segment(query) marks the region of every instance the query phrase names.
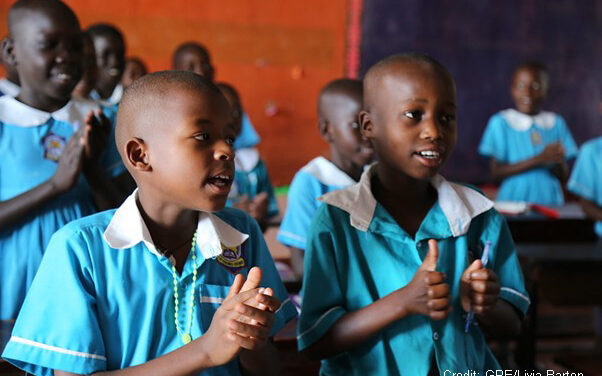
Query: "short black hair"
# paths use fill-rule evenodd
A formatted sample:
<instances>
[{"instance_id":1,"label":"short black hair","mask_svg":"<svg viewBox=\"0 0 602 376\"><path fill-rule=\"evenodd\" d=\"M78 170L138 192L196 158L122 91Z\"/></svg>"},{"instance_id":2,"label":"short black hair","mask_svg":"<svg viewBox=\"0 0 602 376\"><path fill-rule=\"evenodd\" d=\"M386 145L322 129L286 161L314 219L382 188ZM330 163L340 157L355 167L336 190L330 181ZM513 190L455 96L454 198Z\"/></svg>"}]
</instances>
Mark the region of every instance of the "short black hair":
<instances>
[{"instance_id":1,"label":"short black hair","mask_svg":"<svg viewBox=\"0 0 602 376\"><path fill-rule=\"evenodd\" d=\"M85 30L93 38L97 36L112 36L117 38L125 47L125 40L123 35L121 31L115 26L111 24L107 23L97 23L90 26Z\"/></svg>"},{"instance_id":2,"label":"short black hair","mask_svg":"<svg viewBox=\"0 0 602 376\"><path fill-rule=\"evenodd\" d=\"M323 105L324 98L329 95L344 95L348 97L357 99L361 103L363 95L363 85L361 80L346 78L340 78L328 82L320 91L317 102L317 109L319 116L322 116L324 112Z\"/></svg>"},{"instance_id":3,"label":"short black hair","mask_svg":"<svg viewBox=\"0 0 602 376\"><path fill-rule=\"evenodd\" d=\"M10 8L8 14L8 24L9 36L12 36L15 32L15 28L20 22L21 18L26 11L35 10L52 13L59 13L61 18L66 22L70 21L74 22L79 26L79 20L71 8L63 2L59 0L17 0Z\"/></svg>"},{"instance_id":4,"label":"short black hair","mask_svg":"<svg viewBox=\"0 0 602 376\"><path fill-rule=\"evenodd\" d=\"M539 73L546 82L546 84L549 84L550 76L549 69L545 64L538 61L530 60L532 61L526 61L521 63L516 66L513 72L513 76L520 70L528 70Z\"/></svg>"},{"instance_id":5,"label":"short black hair","mask_svg":"<svg viewBox=\"0 0 602 376\"><path fill-rule=\"evenodd\" d=\"M188 41L181 44L177 47L172 56L172 67L175 67L177 62L181 57L182 54L189 51L194 51L206 56L207 60L211 60L211 56L209 53L207 48L203 45L197 42L192 41Z\"/></svg>"}]
</instances>

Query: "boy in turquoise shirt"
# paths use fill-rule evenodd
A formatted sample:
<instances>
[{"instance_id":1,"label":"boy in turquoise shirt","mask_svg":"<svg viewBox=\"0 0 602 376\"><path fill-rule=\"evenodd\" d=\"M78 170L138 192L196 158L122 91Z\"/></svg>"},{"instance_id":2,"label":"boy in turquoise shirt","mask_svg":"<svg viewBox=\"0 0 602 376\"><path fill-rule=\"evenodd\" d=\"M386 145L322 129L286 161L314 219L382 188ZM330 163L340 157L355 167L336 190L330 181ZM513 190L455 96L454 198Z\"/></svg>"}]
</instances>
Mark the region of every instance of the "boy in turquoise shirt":
<instances>
[{"instance_id":1,"label":"boy in turquoise shirt","mask_svg":"<svg viewBox=\"0 0 602 376\"><path fill-rule=\"evenodd\" d=\"M360 114L361 133L371 141L379 161L363 174L357 185L322 196L323 203L313 221L308 243L303 284L304 298L298 329L298 348L314 358L322 359L321 375L385 375L400 374L417 375L459 373L475 371L482 375L500 367L486 344L484 333L511 337L519 332L521 316L527 311L529 303L510 233L502 216L493 209L493 203L473 189L447 181L437 173L451 152L456 140L455 84L448 71L434 59L419 54L393 55L369 69L364 81L364 110ZM488 241L492 243L487 268L479 260ZM476 322L466 325L466 316L471 309L475 314Z\"/></svg>"},{"instance_id":2,"label":"boy in turquoise shirt","mask_svg":"<svg viewBox=\"0 0 602 376\"><path fill-rule=\"evenodd\" d=\"M150 74L134 82L125 93L118 112L116 141L123 160L137 182L138 188L119 209L104 212L69 223L53 236L3 355L5 359L35 375L118 374L139 375L197 375L276 374L275 350L268 339L296 314L277 273L259 227L248 215L234 209L223 210L234 174L233 149L234 134L228 104L216 86L194 73L169 71Z\"/></svg>"},{"instance_id":3,"label":"boy in turquoise shirt","mask_svg":"<svg viewBox=\"0 0 602 376\"><path fill-rule=\"evenodd\" d=\"M568 167L567 162L576 156L577 148L570 131L563 118L557 114L541 110L543 101L546 97L549 84L549 77L546 67L537 63L524 63L516 68L512 78L511 93L516 108L504 110L492 116L488 123L479 146L479 153L490 158L490 167L493 178L502 181L496 199L500 201L522 201L546 205L557 206L564 203L562 185L568 177Z\"/></svg>"}]
</instances>

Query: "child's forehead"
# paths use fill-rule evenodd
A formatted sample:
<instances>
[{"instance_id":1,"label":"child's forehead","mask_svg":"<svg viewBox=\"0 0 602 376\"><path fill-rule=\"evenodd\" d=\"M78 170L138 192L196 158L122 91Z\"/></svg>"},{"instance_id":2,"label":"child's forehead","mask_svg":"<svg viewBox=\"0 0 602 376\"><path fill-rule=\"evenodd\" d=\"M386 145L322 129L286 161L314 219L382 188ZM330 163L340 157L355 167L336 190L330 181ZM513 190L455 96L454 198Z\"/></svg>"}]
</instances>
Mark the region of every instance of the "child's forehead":
<instances>
[{"instance_id":1,"label":"child's forehead","mask_svg":"<svg viewBox=\"0 0 602 376\"><path fill-rule=\"evenodd\" d=\"M78 22L67 14L64 14L41 7L38 8L28 9L18 13L10 29L14 31L14 37L18 37L22 35L30 35L34 33L41 33L50 34L54 33L59 29L64 32L75 34L80 34L81 32Z\"/></svg>"}]
</instances>

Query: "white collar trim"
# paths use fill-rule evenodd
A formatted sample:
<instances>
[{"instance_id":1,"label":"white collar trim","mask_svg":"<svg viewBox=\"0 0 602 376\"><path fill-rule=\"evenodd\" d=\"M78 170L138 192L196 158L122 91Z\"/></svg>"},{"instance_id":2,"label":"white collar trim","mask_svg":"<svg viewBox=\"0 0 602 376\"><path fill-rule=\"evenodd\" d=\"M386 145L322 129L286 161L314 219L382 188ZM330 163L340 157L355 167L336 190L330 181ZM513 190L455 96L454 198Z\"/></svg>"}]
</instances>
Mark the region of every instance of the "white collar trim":
<instances>
[{"instance_id":1,"label":"white collar trim","mask_svg":"<svg viewBox=\"0 0 602 376\"><path fill-rule=\"evenodd\" d=\"M518 131L527 131L534 125L542 129L549 129L553 128L556 122L556 113L548 112L543 111L533 116L519 112L515 109L508 109L500 112L501 114L512 128Z\"/></svg>"},{"instance_id":2,"label":"white collar trim","mask_svg":"<svg viewBox=\"0 0 602 376\"><path fill-rule=\"evenodd\" d=\"M156 248L136 203L138 189L136 189L115 212L104 233L104 240L114 249L124 249L133 247L141 242L154 254L160 257L164 257ZM206 212L199 212L199 218L197 228L197 243L202 254L205 259L214 258L222 253L222 244L227 247L236 247L243 243L249 236L237 230L212 213Z\"/></svg>"},{"instance_id":3,"label":"white collar trim","mask_svg":"<svg viewBox=\"0 0 602 376\"><path fill-rule=\"evenodd\" d=\"M121 100L122 96L123 96L124 88L121 84L117 84L117 85L112 93L110 97L105 100L101 98L100 94L94 89L90 94L91 98L109 106L118 104Z\"/></svg>"},{"instance_id":4,"label":"white collar trim","mask_svg":"<svg viewBox=\"0 0 602 376\"><path fill-rule=\"evenodd\" d=\"M347 187L356 183L353 179L340 169L333 163L324 157L320 156L315 158L303 167L302 166L301 171L304 171L312 175L322 183L329 186Z\"/></svg>"},{"instance_id":5,"label":"white collar trim","mask_svg":"<svg viewBox=\"0 0 602 376\"><path fill-rule=\"evenodd\" d=\"M242 148L235 151L235 168L240 171L247 172L252 170L256 167L259 162L259 151L255 148Z\"/></svg>"},{"instance_id":6,"label":"white collar trim","mask_svg":"<svg viewBox=\"0 0 602 376\"><path fill-rule=\"evenodd\" d=\"M72 98L63 108L51 113L37 109L25 104L10 96L2 96L0 99L0 121L5 123L22 127L33 127L41 125L47 122L51 117L56 120L66 122L77 127L85 122L85 118L90 111L98 109L99 105L96 102L80 98Z\"/></svg>"},{"instance_id":7,"label":"white collar trim","mask_svg":"<svg viewBox=\"0 0 602 376\"><path fill-rule=\"evenodd\" d=\"M459 184L449 182L439 174L431 179L431 183L438 193L438 202L447 220L454 237L464 235L468 230L472 219L492 208L494 203L475 190ZM350 224L355 228L361 231L367 231L372 220L377 202L371 191L371 178L376 172L376 163L363 173L359 182L345 189L331 192L319 198L319 200L344 210L350 214Z\"/></svg>"},{"instance_id":8,"label":"white collar trim","mask_svg":"<svg viewBox=\"0 0 602 376\"><path fill-rule=\"evenodd\" d=\"M15 97L19 94L20 90L20 86L17 85L11 82L7 79L6 78L2 78L1 80L0 78L0 92L4 93L4 95Z\"/></svg>"}]
</instances>

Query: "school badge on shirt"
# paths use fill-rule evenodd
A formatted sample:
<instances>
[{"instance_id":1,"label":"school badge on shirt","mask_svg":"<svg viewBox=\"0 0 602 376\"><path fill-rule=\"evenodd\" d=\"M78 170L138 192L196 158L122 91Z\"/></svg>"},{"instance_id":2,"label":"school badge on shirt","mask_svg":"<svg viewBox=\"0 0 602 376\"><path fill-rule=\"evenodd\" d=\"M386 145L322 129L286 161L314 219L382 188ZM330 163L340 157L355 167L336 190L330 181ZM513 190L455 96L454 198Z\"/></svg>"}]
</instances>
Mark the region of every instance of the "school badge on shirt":
<instances>
[{"instance_id":1,"label":"school badge on shirt","mask_svg":"<svg viewBox=\"0 0 602 376\"><path fill-rule=\"evenodd\" d=\"M216 261L227 269L233 274L235 274L242 269L246 267L243 249L241 245L234 247L228 247L221 243L222 250L222 254L216 257Z\"/></svg>"},{"instance_id":2,"label":"school badge on shirt","mask_svg":"<svg viewBox=\"0 0 602 376\"><path fill-rule=\"evenodd\" d=\"M542 142L542 138L541 133L535 130L531 132L531 140L534 146L535 145L540 145Z\"/></svg>"},{"instance_id":3,"label":"school badge on shirt","mask_svg":"<svg viewBox=\"0 0 602 376\"><path fill-rule=\"evenodd\" d=\"M50 132L42 139L42 143L44 150L44 158L50 160L57 162L62 154L66 146L66 142L65 138L51 132Z\"/></svg>"}]
</instances>

